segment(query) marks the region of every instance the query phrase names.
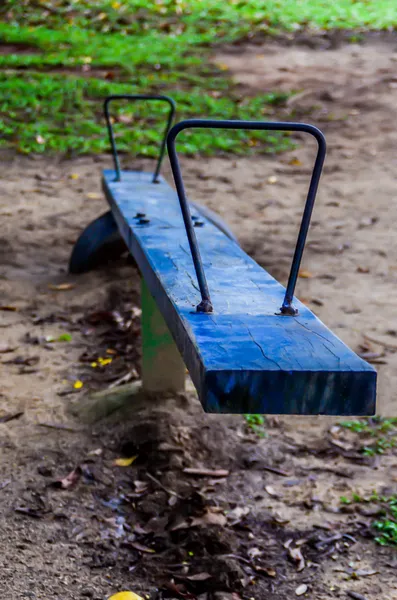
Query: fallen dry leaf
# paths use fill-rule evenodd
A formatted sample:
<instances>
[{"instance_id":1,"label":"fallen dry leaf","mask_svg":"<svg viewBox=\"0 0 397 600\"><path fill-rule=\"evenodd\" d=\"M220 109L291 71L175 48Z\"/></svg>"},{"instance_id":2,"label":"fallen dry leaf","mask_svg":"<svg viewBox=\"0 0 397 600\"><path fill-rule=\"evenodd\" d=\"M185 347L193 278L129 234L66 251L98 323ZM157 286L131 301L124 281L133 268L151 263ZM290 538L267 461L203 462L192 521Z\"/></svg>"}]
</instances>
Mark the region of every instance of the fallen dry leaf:
<instances>
[{"instance_id":1,"label":"fallen dry leaf","mask_svg":"<svg viewBox=\"0 0 397 600\"><path fill-rule=\"evenodd\" d=\"M13 347L5 345L0 345L0 354L2 354L12 352L17 349L15 348L17 347Z\"/></svg>"},{"instance_id":2,"label":"fallen dry leaf","mask_svg":"<svg viewBox=\"0 0 397 600\"><path fill-rule=\"evenodd\" d=\"M51 290L56 291L66 291L75 288L76 284L72 283L62 283L60 284L48 284L48 288Z\"/></svg>"},{"instance_id":3,"label":"fallen dry leaf","mask_svg":"<svg viewBox=\"0 0 397 600\"><path fill-rule=\"evenodd\" d=\"M78 466L64 478L59 480L54 481L51 485L51 487L62 489L66 490L71 488L76 485L80 478L82 474L82 467Z\"/></svg>"},{"instance_id":4,"label":"fallen dry leaf","mask_svg":"<svg viewBox=\"0 0 397 600\"><path fill-rule=\"evenodd\" d=\"M17 311L18 309L17 307L9 305L1 305L0 308L0 310L4 311L8 311L13 312Z\"/></svg>"},{"instance_id":5,"label":"fallen dry leaf","mask_svg":"<svg viewBox=\"0 0 397 600\"><path fill-rule=\"evenodd\" d=\"M193 518L190 525L191 527L198 526L205 526L212 525L225 526L227 522L226 516L219 512L215 511L215 507L209 507L206 511L201 517L197 517Z\"/></svg>"},{"instance_id":6,"label":"fallen dry leaf","mask_svg":"<svg viewBox=\"0 0 397 600\"><path fill-rule=\"evenodd\" d=\"M193 575L185 577L190 581L205 581L213 577L212 576L212 575L206 572L204 572Z\"/></svg>"},{"instance_id":7,"label":"fallen dry leaf","mask_svg":"<svg viewBox=\"0 0 397 600\"><path fill-rule=\"evenodd\" d=\"M266 487L265 485L265 490L268 494L269 496L274 497L276 498L281 497L281 493L280 495L272 486L268 485Z\"/></svg>"},{"instance_id":8,"label":"fallen dry leaf","mask_svg":"<svg viewBox=\"0 0 397 600\"><path fill-rule=\"evenodd\" d=\"M250 511L250 507L244 506L246 507L237 507L230 511L227 515L227 519L232 522L232 526L238 523L244 516L248 515Z\"/></svg>"},{"instance_id":9,"label":"fallen dry leaf","mask_svg":"<svg viewBox=\"0 0 397 600\"><path fill-rule=\"evenodd\" d=\"M129 466L136 460L137 456L136 454L135 456L134 456L127 458L118 458L114 460L113 465L123 467L127 467Z\"/></svg>"},{"instance_id":10,"label":"fallen dry leaf","mask_svg":"<svg viewBox=\"0 0 397 600\"><path fill-rule=\"evenodd\" d=\"M146 553L152 554L155 553L155 550L148 547L138 542L130 542L130 546L141 552Z\"/></svg>"},{"instance_id":11,"label":"fallen dry leaf","mask_svg":"<svg viewBox=\"0 0 397 600\"><path fill-rule=\"evenodd\" d=\"M101 448L97 448L88 452L88 456L101 456L103 452L103 449Z\"/></svg>"},{"instance_id":12,"label":"fallen dry leaf","mask_svg":"<svg viewBox=\"0 0 397 600\"><path fill-rule=\"evenodd\" d=\"M284 547L288 550L288 554L292 561L297 564L297 570L298 572L302 571L305 567L305 560L300 549L298 548L291 548L291 545L293 541L294 540L290 539L284 545Z\"/></svg>"},{"instance_id":13,"label":"fallen dry leaf","mask_svg":"<svg viewBox=\"0 0 397 600\"><path fill-rule=\"evenodd\" d=\"M309 279L314 277L312 273L310 271L306 270L299 270L298 277L303 278Z\"/></svg>"},{"instance_id":14,"label":"fallen dry leaf","mask_svg":"<svg viewBox=\"0 0 397 600\"><path fill-rule=\"evenodd\" d=\"M129 591L121 591L109 597L108 600L144 600L142 597L133 592Z\"/></svg>"}]
</instances>

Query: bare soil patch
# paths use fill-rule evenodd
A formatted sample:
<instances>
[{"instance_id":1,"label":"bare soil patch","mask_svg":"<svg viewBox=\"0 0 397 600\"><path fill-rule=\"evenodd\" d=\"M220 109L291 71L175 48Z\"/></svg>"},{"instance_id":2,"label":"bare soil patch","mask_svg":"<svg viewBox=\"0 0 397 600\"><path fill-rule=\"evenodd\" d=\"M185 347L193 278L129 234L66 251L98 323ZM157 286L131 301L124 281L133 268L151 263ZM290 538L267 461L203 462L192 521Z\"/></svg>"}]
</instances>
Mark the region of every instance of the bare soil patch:
<instances>
[{"instance_id":1,"label":"bare soil patch","mask_svg":"<svg viewBox=\"0 0 397 600\"><path fill-rule=\"evenodd\" d=\"M109 157L56 161L41 157L36 160L3 154L0 249L1 415L24 414L0 425L0 588L5 598L69 599L102 598L125 588L156 598L194 597L201 600L290 599L300 586L307 585L307 599L347 598L350 590L371 599L393 600L397 595L395 550L374 545L369 506L341 506L340 497L353 493L396 492L397 472L394 452L380 457L364 458L355 439L326 419L270 419L262 439L248 429L242 418L204 415L192 390L175 398L147 400L92 426L75 420L72 409L84 402L87 391L105 389L127 374L139 378L139 277L127 257L84 276L70 277L66 268L72 245L84 225L107 209L100 191L99 170L109 164ZM301 91L285 110L322 126L328 138L329 154L303 264L310 277L300 279L298 295L355 350L364 344L379 356L379 408L385 414L396 414L397 346L397 310L395 306L397 251L394 241L396 216L396 99L394 47L377 43L361 46L348 45L322 51L306 47L248 46L215 58L228 65L245 90L278 88ZM190 195L218 211L233 226L245 248L274 275L285 282L315 150L309 143L279 157L196 159L182 161ZM138 456L129 467L115 467L114 458ZM184 471L190 468L211 470L202 476ZM112 358L111 364L92 366L99 358Z\"/></svg>"}]
</instances>

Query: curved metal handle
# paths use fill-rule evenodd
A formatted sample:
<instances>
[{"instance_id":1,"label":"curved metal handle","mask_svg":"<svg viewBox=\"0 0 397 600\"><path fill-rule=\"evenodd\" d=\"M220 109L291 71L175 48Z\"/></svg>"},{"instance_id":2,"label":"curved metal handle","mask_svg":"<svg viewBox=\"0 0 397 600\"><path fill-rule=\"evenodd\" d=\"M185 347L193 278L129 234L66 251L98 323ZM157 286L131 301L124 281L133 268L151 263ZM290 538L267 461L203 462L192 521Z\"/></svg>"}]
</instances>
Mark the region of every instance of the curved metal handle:
<instances>
[{"instance_id":1,"label":"curved metal handle","mask_svg":"<svg viewBox=\"0 0 397 600\"><path fill-rule=\"evenodd\" d=\"M110 118L109 109L110 102L117 100L130 100L134 101L139 100L162 101L166 102L170 105L170 109L166 126L160 148L159 156L153 178L153 183L157 183L162 162L165 152L167 135L172 123L175 113L176 106L172 98L164 95L150 95L152 94L134 95L123 94L121 95L113 95L106 98L104 102L104 114L107 126L110 143L111 145L113 158L116 175L116 181L120 181L121 177L121 171L115 140L113 129Z\"/></svg>"},{"instance_id":2,"label":"curved metal handle","mask_svg":"<svg viewBox=\"0 0 397 600\"><path fill-rule=\"evenodd\" d=\"M213 308L196 237L192 222L175 145L175 141L178 134L185 129L192 128L233 129L254 130L291 131L308 133L316 139L318 145L318 149L303 214L284 298L280 311L284 315L296 315L298 311L293 307L292 303L305 243L324 161L326 152L326 142L323 133L316 127L308 124L289 122L273 122L226 120L206 120L194 119L181 122L172 127L167 136L167 142L169 157L183 217L202 300L196 310L200 312L212 312Z\"/></svg>"}]
</instances>

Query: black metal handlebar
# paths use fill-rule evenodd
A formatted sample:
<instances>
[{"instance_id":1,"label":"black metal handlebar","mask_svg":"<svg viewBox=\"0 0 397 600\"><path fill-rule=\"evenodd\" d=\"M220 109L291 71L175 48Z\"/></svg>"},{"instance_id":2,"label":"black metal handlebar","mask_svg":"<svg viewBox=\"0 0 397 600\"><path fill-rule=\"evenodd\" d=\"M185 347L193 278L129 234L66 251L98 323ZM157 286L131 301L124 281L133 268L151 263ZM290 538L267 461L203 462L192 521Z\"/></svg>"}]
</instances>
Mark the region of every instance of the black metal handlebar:
<instances>
[{"instance_id":1,"label":"black metal handlebar","mask_svg":"<svg viewBox=\"0 0 397 600\"><path fill-rule=\"evenodd\" d=\"M164 95L153 95L149 94L139 95L133 95L124 94L120 95L113 95L106 98L104 102L104 113L108 131L109 138L111 146L116 176L116 181L120 181L121 177L121 173L120 164L117 151L114 134L109 112L109 103L116 100L130 100L135 101L139 100L162 101L167 102L170 106L167 122L162 140L158 159L152 182L157 183L163 158L165 153L167 135L172 123L175 113L175 103L172 98Z\"/></svg>"},{"instance_id":2,"label":"black metal handlebar","mask_svg":"<svg viewBox=\"0 0 397 600\"><path fill-rule=\"evenodd\" d=\"M195 119L183 121L173 126L167 137L167 144L170 161L188 239L200 291L201 295L201 301L196 311L208 313L213 312L213 307L195 232L185 191L181 171L175 146L176 137L182 131L188 128L263 130L299 132L309 133L317 140L318 148L298 236L284 299L280 310L281 314L295 316L298 311L293 307L292 303L306 239L326 152L326 142L323 133L316 127L308 124L289 122L271 122L228 120L206 120Z\"/></svg>"}]
</instances>

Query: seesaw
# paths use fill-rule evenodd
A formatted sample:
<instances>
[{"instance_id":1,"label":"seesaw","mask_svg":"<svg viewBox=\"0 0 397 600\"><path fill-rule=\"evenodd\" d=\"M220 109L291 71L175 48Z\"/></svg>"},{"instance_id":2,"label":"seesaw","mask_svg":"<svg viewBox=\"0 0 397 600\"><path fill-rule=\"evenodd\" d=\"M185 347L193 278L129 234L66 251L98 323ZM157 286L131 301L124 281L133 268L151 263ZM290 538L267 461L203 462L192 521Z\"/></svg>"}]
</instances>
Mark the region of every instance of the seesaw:
<instances>
[{"instance_id":1,"label":"seesaw","mask_svg":"<svg viewBox=\"0 0 397 600\"><path fill-rule=\"evenodd\" d=\"M111 209L88 226L77 241L70 262L70 272L80 273L90 269L106 256L128 249L138 265L142 278L143 389L149 391L181 391L184 386L186 365L205 411L219 413L248 413L324 415L370 415L375 413L376 371L343 343L303 304L293 297L326 150L325 138L319 129L306 123L191 120L181 122L170 129L174 113L174 102L166 96L112 96L105 100L105 111L115 168L103 171L103 189ZM303 132L315 137L318 148L286 289L242 250L233 234L217 215L187 200L175 145L177 134L189 128L268 130ZM157 164L153 173L120 170L108 103L117 99L163 101L169 104L170 110ZM159 174L167 143L176 193Z\"/></svg>"}]
</instances>

